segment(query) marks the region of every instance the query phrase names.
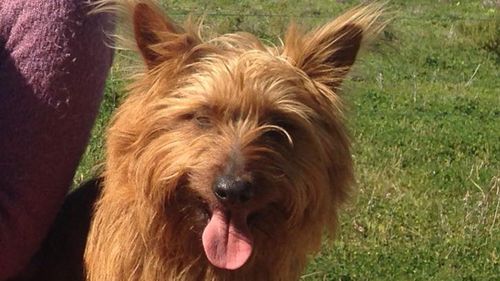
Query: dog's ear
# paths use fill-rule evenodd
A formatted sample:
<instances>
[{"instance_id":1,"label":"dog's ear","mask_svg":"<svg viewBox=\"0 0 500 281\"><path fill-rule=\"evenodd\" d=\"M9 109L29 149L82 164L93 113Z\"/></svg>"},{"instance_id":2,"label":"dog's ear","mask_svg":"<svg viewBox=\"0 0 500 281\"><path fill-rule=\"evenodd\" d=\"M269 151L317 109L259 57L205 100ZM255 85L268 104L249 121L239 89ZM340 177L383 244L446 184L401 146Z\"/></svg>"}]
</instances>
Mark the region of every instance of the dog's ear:
<instances>
[{"instance_id":1,"label":"dog's ear","mask_svg":"<svg viewBox=\"0 0 500 281\"><path fill-rule=\"evenodd\" d=\"M373 4L363 7L359 7L347 12L331 22L315 30L304 35L299 31L295 25L291 25L286 34L283 54L297 67L301 69L313 80L327 86L335 92L351 68L364 41L380 31L383 26L378 20L382 12L382 6Z\"/></svg>"},{"instance_id":2,"label":"dog's ear","mask_svg":"<svg viewBox=\"0 0 500 281\"><path fill-rule=\"evenodd\" d=\"M153 4L139 3L134 7L133 18L133 28L137 46L148 68L153 68L162 62L168 60L181 57L199 43L199 38L195 35L187 32L181 27L162 13L159 8L150 6Z\"/></svg>"}]
</instances>

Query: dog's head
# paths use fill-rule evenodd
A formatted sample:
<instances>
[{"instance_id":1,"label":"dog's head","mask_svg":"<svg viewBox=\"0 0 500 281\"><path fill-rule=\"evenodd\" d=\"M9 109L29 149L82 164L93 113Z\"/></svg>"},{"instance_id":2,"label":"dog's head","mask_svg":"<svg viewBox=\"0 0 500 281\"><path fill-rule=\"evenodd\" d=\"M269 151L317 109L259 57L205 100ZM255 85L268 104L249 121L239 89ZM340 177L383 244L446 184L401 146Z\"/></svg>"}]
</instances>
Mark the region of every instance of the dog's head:
<instances>
[{"instance_id":1,"label":"dog's head","mask_svg":"<svg viewBox=\"0 0 500 281\"><path fill-rule=\"evenodd\" d=\"M378 29L374 23L380 13L375 6L356 9L309 33L303 33L293 26L288 29L283 46L267 47L253 35L244 33L230 34L206 41L202 40L194 29L180 27L148 3L140 3L133 7L133 29L136 44L148 70L131 85L131 93L117 114L109 131L107 176L130 188L141 208L151 209L155 217L155 223L144 222L144 233L150 228L163 229L160 224L175 221L179 234L198 238L190 243L202 245L209 262L218 268L236 269L245 265L250 257L267 254L280 244L293 254L306 254L319 246L322 231L335 229L338 205L346 198L352 178L352 164L348 137L344 126L342 97L339 93L340 85L353 64L364 39Z\"/></svg>"}]
</instances>

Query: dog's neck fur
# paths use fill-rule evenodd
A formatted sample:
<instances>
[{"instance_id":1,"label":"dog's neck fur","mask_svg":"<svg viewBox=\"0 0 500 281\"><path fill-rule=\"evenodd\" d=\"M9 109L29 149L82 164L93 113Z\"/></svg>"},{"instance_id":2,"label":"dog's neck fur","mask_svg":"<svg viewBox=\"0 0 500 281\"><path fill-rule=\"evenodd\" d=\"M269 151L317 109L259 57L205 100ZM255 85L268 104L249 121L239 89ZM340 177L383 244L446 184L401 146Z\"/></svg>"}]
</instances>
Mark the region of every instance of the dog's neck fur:
<instances>
[{"instance_id":1,"label":"dog's neck fur","mask_svg":"<svg viewBox=\"0 0 500 281\"><path fill-rule=\"evenodd\" d=\"M109 190L98 203L102 206L106 205L109 212L106 217L98 217L94 222L94 226L113 224L113 230L100 233L100 241L106 241L108 247L114 251L112 255L119 263L108 264L104 262L114 262L108 259L95 260L95 264L91 264L93 269L92 276L98 276L104 280L127 280L131 281L148 280L197 281L201 280L220 281L239 280L243 281L266 280L298 280L306 264L307 254L319 247L320 239L311 239L311 237L321 237L320 234L305 233L297 229L284 230L279 237L269 237L265 236L266 229L261 229L260 241L255 242L261 246L250 261L243 267L235 271L221 270L211 265L205 257L199 240L201 229L186 229L188 225L183 219L197 218L196 210L186 209L179 210L175 205L167 206L163 214L156 213L153 209L146 206L139 208L130 206L139 203L126 200L116 200L121 196ZM301 225L297 228L314 230L318 228L310 225ZM144 235L143 226L148 228L147 236ZM130 225L130 220L138 223ZM119 210L132 210L123 213ZM275 225L271 227L282 227Z\"/></svg>"}]
</instances>

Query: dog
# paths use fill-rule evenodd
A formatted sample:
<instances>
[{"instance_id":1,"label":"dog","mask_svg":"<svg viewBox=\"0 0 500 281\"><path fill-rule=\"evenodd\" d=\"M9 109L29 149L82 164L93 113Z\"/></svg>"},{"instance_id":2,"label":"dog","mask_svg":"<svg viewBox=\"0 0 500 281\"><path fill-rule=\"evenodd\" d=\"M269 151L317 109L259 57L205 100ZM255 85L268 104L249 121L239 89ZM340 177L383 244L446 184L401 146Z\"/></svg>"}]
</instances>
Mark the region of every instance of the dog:
<instances>
[{"instance_id":1,"label":"dog","mask_svg":"<svg viewBox=\"0 0 500 281\"><path fill-rule=\"evenodd\" d=\"M267 46L253 35L246 33L228 34L202 41L198 26L191 24L181 26L168 18L156 3L145 0L114 2L101 1L97 10L116 10L129 24L135 46L144 64L144 71L136 75L128 88L128 96L115 114L107 133L106 158L101 190L95 205L84 253L84 270L88 281L227 280L298 280L306 265L308 258L319 250L323 236L334 237L339 209L350 193L353 182L353 171L349 135L345 126L344 96L341 92L341 84L352 67L361 48L382 29L382 6L375 4L357 7L315 30L304 32L295 25L290 25L281 46Z\"/></svg>"}]
</instances>

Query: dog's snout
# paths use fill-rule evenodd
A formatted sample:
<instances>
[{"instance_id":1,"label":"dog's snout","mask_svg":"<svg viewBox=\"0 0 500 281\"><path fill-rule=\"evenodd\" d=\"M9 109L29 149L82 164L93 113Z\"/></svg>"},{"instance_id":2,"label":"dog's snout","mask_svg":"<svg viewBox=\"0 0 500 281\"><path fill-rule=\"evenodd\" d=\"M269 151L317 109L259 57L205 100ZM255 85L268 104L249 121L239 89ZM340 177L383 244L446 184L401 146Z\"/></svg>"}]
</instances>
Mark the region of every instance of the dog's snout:
<instances>
[{"instance_id":1,"label":"dog's snout","mask_svg":"<svg viewBox=\"0 0 500 281\"><path fill-rule=\"evenodd\" d=\"M229 176L219 176L216 180L213 186L213 191L218 200L223 203L228 204L232 204L243 203L248 201L252 198L254 194L251 182L237 177Z\"/></svg>"}]
</instances>

